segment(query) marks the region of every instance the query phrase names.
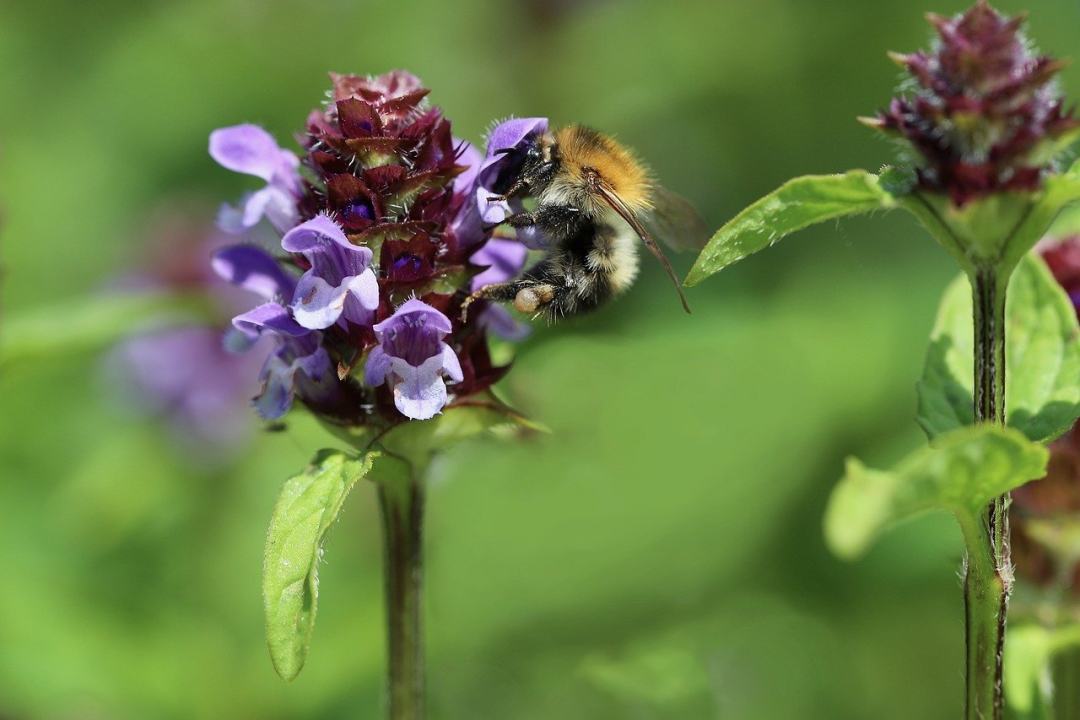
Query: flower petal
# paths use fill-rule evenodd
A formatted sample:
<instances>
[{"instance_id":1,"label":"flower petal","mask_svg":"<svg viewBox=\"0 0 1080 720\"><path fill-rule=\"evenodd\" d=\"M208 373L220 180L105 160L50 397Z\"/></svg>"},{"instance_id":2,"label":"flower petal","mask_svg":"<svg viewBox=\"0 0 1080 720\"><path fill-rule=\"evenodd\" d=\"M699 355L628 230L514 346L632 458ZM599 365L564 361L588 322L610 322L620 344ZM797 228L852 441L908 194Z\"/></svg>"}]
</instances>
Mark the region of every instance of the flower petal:
<instances>
[{"instance_id":1,"label":"flower petal","mask_svg":"<svg viewBox=\"0 0 1080 720\"><path fill-rule=\"evenodd\" d=\"M281 165L283 152L270 134L261 127L251 124L243 124L214 130L209 136L209 153L214 160L227 169L237 172L253 175L270 182Z\"/></svg>"},{"instance_id":2,"label":"flower petal","mask_svg":"<svg viewBox=\"0 0 1080 720\"><path fill-rule=\"evenodd\" d=\"M463 374L459 359L454 351L449 345L444 343L442 346L442 369L453 382L461 382L463 379Z\"/></svg>"},{"instance_id":3,"label":"flower petal","mask_svg":"<svg viewBox=\"0 0 1080 720\"><path fill-rule=\"evenodd\" d=\"M263 367L261 375L263 386L259 393L253 400L253 405L260 417L269 420L275 420L285 415L291 406L293 398L294 377L297 369L294 364L285 362L279 353L273 353L267 359Z\"/></svg>"},{"instance_id":4,"label":"flower petal","mask_svg":"<svg viewBox=\"0 0 1080 720\"><path fill-rule=\"evenodd\" d=\"M368 266L372 258L372 251L368 248L351 244L342 229L328 215L320 214L288 231L282 239L282 247L289 252L302 253L312 264L314 272L333 284L337 284L346 277L361 274Z\"/></svg>"},{"instance_id":5,"label":"flower petal","mask_svg":"<svg viewBox=\"0 0 1080 720\"><path fill-rule=\"evenodd\" d=\"M417 368L398 358L392 358L392 370L397 379L393 389L395 405L402 414L412 419L420 420L429 419L438 413L446 404L448 396L445 384L440 374L444 360L441 354L428 359Z\"/></svg>"},{"instance_id":6,"label":"flower petal","mask_svg":"<svg viewBox=\"0 0 1080 720\"><path fill-rule=\"evenodd\" d=\"M467 141L455 139L454 144L459 153L457 164L468 168L455 178L453 188L455 193L461 194L471 192L478 176L483 158L477 148Z\"/></svg>"},{"instance_id":7,"label":"flower petal","mask_svg":"<svg viewBox=\"0 0 1080 720\"><path fill-rule=\"evenodd\" d=\"M261 248L251 245L235 245L221 249L212 256L212 267L216 274L230 283L255 293L268 300L292 297L296 283L295 279L283 271L274 258Z\"/></svg>"},{"instance_id":8,"label":"flower petal","mask_svg":"<svg viewBox=\"0 0 1080 720\"><path fill-rule=\"evenodd\" d=\"M470 257L470 263L488 268L472 278L471 288L473 292L486 285L504 282L513 278L523 269L528 253L528 248L518 242L494 237Z\"/></svg>"},{"instance_id":9,"label":"flower petal","mask_svg":"<svg viewBox=\"0 0 1080 720\"><path fill-rule=\"evenodd\" d=\"M250 338L256 338L268 331L272 333L292 337L302 337L312 331L298 323L289 315L288 309L278 303L270 302L258 306L233 318L232 323L235 328Z\"/></svg>"},{"instance_id":10,"label":"flower petal","mask_svg":"<svg viewBox=\"0 0 1080 720\"><path fill-rule=\"evenodd\" d=\"M309 271L298 282L293 301L291 305L296 322L305 327L315 330L327 328L335 324L343 312L349 285L334 286Z\"/></svg>"},{"instance_id":11,"label":"flower petal","mask_svg":"<svg viewBox=\"0 0 1080 720\"><path fill-rule=\"evenodd\" d=\"M385 380L386 376L391 370L391 358L381 347L376 346L370 352L364 368L364 384L372 387L376 387L382 384Z\"/></svg>"},{"instance_id":12,"label":"flower petal","mask_svg":"<svg viewBox=\"0 0 1080 720\"><path fill-rule=\"evenodd\" d=\"M419 299L411 298L401 305L391 317L375 325L374 330L378 336L389 330L396 329L401 323L401 317L405 315L418 314L424 314L425 327L444 335L450 333L452 329L452 325L449 319L441 312Z\"/></svg>"},{"instance_id":13,"label":"flower petal","mask_svg":"<svg viewBox=\"0 0 1080 720\"><path fill-rule=\"evenodd\" d=\"M477 319L478 325L488 330L501 339L518 343L528 337L531 332L531 328L527 323L519 322L504 306L492 304L487 307Z\"/></svg>"},{"instance_id":14,"label":"flower petal","mask_svg":"<svg viewBox=\"0 0 1080 720\"><path fill-rule=\"evenodd\" d=\"M487 154L479 170L481 184L488 186L495 181L499 171L510 161L501 151L520 148L527 140L548 131L548 120L544 118L513 118L495 125L487 137Z\"/></svg>"}]
</instances>

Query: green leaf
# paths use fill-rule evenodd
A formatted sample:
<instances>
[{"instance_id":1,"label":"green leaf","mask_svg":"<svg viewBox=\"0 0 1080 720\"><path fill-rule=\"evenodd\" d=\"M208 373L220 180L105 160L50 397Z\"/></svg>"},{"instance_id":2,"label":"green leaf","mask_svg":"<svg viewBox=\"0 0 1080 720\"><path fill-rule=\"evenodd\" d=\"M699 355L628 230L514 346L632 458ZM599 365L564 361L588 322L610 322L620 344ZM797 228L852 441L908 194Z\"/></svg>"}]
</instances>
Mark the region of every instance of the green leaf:
<instances>
[{"instance_id":1,"label":"green leaf","mask_svg":"<svg viewBox=\"0 0 1080 720\"><path fill-rule=\"evenodd\" d=\"M1034 191L1017 191L997 193L957 206L948 195L915 189L908 193L896 195L897 205L912 213L935 239L951 254L965 272L971 273L980 268L992 267L1002 274L1009 273L1046 233L1057 218L1070 206L1080 201L1080 168L1075 167L1066 172L1047 176L1041 189Z\"/></svg>"},{"instance_id":2,"label":"green leaf","mask_svg":"<svg viewBox=\"0 0 1080 720\"><path fill-rule=\"evenodd\" d=\"M789 181L772 193L753 203L715 233L696 261L685 281L686 286L696 285L707 277L777 242L787 235L814 224L833 219L894 207L894 199L881 185L877 176L863 170L855 170L843 174L801 177Z\"/></svg>"},{"instance_id":3,"label":"green leaf","mask_svg":"<svg viewBox=\"0 0 1080 720\"><path fill-rule=\"evenodd\" d=\"M1008 689L1006 696L1007 703L1016 716L1025 720L1048 720L1052 719L1051 704L1051 675L1050 671L1051 649L1050 632L1037 624L1009 628L1003 669L1005 685Z\"/></svg>"},{"instance_id":4,"label":"green leaf","mask_svg":"<svg viewBox=\"0 0 1080 720\"><path fill-rule=\"evenodd\" d=\"M284 680L293 680L301 670L306 658L316 616L318 589L318 564L322 554L321 545L326 532L337 518L348 493L358 480L369 472L377 453L370 453L358 459L339 451L325 450L319 453L307 469L286 482L275 506L266 541L263 574L263 594L267 639L275 670Z\"/></svg>"},{"instance_id":5,"label":"green leaf","mask_svg":"<svg viewBox=\"0 0 1080 720\"><path fill-rule=\"evenodd\" d=\"M1007 423L1034 441L1043 442L1051 440L1069 429L1080 415L1080 330L1072 303L1039 257L1028 255L1019 264L1009 285L1006 309ZM973 356L972 300L970 285L965 277L959 277L947 289L940 306L918 390L918 422L930 438L973 423L972 376Z\"/></svg>"},{"instance_id":6,"label":"green leaf","mask_svg":"<svg viewBox=\"0 0 1080 720\"><path fill-rule=\"evenodd\" d=\"M1073 623L1051 628L1033 624L1010 627L1004 657L1004 680L1007 688L1006 701L1018 720L1050 720L1053 716L1052 662L1057 654L1080 647L1080 624Z\"/></svg>"},{"instance_id":7,"label":"green leaf","mask_svg":"<svg viewBox=\"0 0 1080 720\"><path fill-rule=\"evenodd\" d=\"M108 295L73 301L37 309L10 317L0 332L0 366L52 357L70 357L71 353L101 349L130 335L178 324L208 321L208 303L203 295L181 295L152 292Z\"/></svg>"},{"instance_id":8,"label":"green leaf","mask_svg":"<svg viewBox=\"0 0 1080 720\"><path fill-rule=\"evenodd\" d=\"M1056 219L1069 207L1080 201L1080 160L1065 172L1047 177L1042 191L1034 205L1021 222L1012 232L1001 261L1004 267L1008 267L1020 261L1048 231Z\"/></svg>"},{"instance_id":9,"label":"green leaf","mask_svg":"<svg viewBox=\"0 0 1080 720\"><path fill-rule=\"evenodd\" d=\"M378 438L378 447L408 460L416 468L425 467L435 453L476 437L487 435L504 435L523 432L548 432L547 428L521 415L492 396L482 396L476 400L449 406L441 413L430 420L404 422Z\"/></svg>"},{"instance_id":10,"label":"green leaf","mask_svg":"<svg viewBox=\"0 0 1080 720\"><path fill-rule=\"evenodd\" d=\"M1017 431L990 425L982 425L959 429L939 437L930 446L913 452L890 471L872 470L853 458L848 459L845 474L831 496L825 518L826 542L835 554L845 558L854 558L865 552L880 532L894 524L929 510L942 509L954 513L963 524L978 515L990 500L1044 474L1048 453L1045 448L1030 441Z\"/></svg>"}]
</instances>

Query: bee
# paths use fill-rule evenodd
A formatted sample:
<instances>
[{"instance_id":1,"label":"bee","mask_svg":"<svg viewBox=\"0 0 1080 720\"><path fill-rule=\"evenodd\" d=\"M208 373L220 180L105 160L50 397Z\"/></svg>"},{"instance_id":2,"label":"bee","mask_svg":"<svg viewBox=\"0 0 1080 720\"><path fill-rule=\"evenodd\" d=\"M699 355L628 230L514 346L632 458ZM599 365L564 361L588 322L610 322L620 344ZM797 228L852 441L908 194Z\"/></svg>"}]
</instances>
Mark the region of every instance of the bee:
<instances>
[{"instance_id":1,"label":"bee","mask_svg":"<svg viewBox=\"0 0 1080 720\"><path fill-rule=\"evenodd\" d=\"M656 185L634 154L609 136L578 124L541 135L524 147L497 152L518 154L502 194L488 197L489 202L529 196L535 200L534 209L509 215L502 222L516 228L535 228L546 239L546 255L516 280L482 287L466 300L464 308L476 298L511 303L520 313L545 315L552 320L593 310L630 287L638 273L637 239L658 259L675 286L685 312L691 312L673 268L645 224L651 224L675 247L697 245L704 240L704 223L686 201Z\"/></svg>"}]
</instances>

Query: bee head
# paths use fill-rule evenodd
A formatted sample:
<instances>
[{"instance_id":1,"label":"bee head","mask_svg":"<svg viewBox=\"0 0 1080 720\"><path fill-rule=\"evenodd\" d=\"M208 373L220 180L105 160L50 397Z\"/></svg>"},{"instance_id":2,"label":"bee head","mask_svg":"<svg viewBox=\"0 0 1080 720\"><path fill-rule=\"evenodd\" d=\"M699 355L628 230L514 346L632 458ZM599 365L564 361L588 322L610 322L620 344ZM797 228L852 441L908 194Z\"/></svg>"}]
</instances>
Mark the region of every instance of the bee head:
<instances>
[{"instance_id":1,"label":"bee head","mask_svg":"<svg viewBox=\"0 0 1080 720\"><path fill-rule=\"evenodd\" d=\"M552 183L558 172L561 164L557 145L553 136L546 133L519 148L505 152L509 155L514 156L516 171L512 173L505 195L509 197L524 193L536 196L541 193Z\"/></svg>"}]
</instances>

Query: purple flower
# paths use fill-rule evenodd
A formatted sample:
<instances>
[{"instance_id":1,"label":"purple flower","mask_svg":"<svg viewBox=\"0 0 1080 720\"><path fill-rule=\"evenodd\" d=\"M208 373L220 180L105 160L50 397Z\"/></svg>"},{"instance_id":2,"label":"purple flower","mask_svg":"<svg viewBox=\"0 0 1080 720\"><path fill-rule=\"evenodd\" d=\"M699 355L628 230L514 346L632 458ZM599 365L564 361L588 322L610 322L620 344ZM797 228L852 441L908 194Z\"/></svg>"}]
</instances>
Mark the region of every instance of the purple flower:
<instances>
[{"instance_id":1,"label":"purple flower","mask_svg":"<svg viewBox=\"0 0 1080 720\"><path fill-rule=\"evenodd\" d=\"M523 268L528 254L528 248L519 241L500 238L493 238L469 258L472 264L487 268L472 278L471 289L474 292L487 285L504 282L517 276ZM526 324L518 321L501 305L491 304L480 313L478 323L503 339L518 342L528 336L531 328Z\"/></svg>"},{"instance_id":2,"label":"purple flower","mask_svg":"<svg viewBox=\"0 0 1080 720\"><path fill-rule=\"evenodd\" d=\"M502 222L509 215L523 211L524 207L520 199L512 198L507 201L490 201L489 197L503 193L508 189L509 179L523 160L522 152L528 144L535 141L537 137L547 132L549 124L547 118L516 118L497 123L488 135L486 155L480 166L477 177L476 200L482 222L491 225ZM517 239L528 247L536 249L544 247L544 238L532 227L517 229Z\"/></svg>"},{"instance_id":3,"label":"purple flower","mask_svg":"<svg viewBox=\"0 0 1080 720\"><path fill-rule=\"evenodd\" d=\"M240 357L227 352L222 346L220 330L208 327L182 327L139 335L119 345L111 354L106 367L109 377L124 390L135 391L132 399L145 411L162 415L177 432L179 437L201 459L223 459L250 435L244 397L255 390L254 372L258 366L257 356Z\"/></svg>"},{"instance_id":4,"label":"purple flower","mask_svg":"<svg viewBox=\"0 0 1080 720\"><path fill-rule=\"evenodd\" d=\"M472 262L486 267L476 282L493 282L517 275L528 251L521 243L503 239L486 245L494 229L481 217L497 218L524 209L519 200L488 208L487 197L506 189L528 143L548 128L544 119L511 120L493 127L486 155L453 135L450 121L426 101L428 91L415 76L401 70L379 76L331 75L330 101L309 113L302 136L304 177L299 177L297 157L279 147L269 134L252 125L215 130L210 139L210 154L226 168L262 177L267 185L223 218L234 229L248 228L266 214L281 236L281 250L272 254L251 245L231 248L216 255L213 268L223 277L257 295L262 303L234 317L227 345L241 351L260 338L271 338L275 348L262 370L263 389L255 403L263 417L278 418L297 400L322 420L345 427L388 428L407 418L431 418L449 402L447 383L454 383L455 398L484 397L508 369L492 363L488 346L489 333L520 340L525 328L504 310L489 304L470 316L462 311L475 283L465 269Z\"/></svg>"},{"instance_id":5,"label":"purple flower","mask_svg":"<svg viewBox=\"0 0 1080 720\"><path fill-rule=\"evenodd\" d=\"M213 267L221 277L262 297L268 301L233 318L232 324L235 330L230 343L233 350L245 350L262 337L273 337L276 347L264 363L260 376L262 389L254 400L255 409L264 419L278 419L288 411L295 395L299 393L306 402L331 403L338 388L331 361L326 351L320 344L320 334L298 323L281 300L294 295L298 286L293 278L282 271L272 257L257 247L240 245L222 249L213 257Z\"/></svg>"},{"instance_id":6,"label":"purple flower","mask_svg":"<svg viewBox=\"0 0 1080 720\"><path fill-rule=\"evenodd\" d=\"M219 216L219 225L227 231L237 233L253 227L265 215L275 228L283 232L294 226L298 220L297 203L301 188L298 171L299 161L295 154L280 148L272 136L260 127L248 123L215 130L210 134L209 153L214 160L227 169L259 177L266 181L266 186L259 191L246 195L240 207L224 206Z\"/></svg>"},{"instance_id":7,"label":"purple flower","mask_svg":"<svg viewBox=\"0 0 1080 720\"><path fill-rule=\"evenodd\" d=\"M323 329L332 326L342 317L356 324L369 324L374 310L379 306L379 286L375 275L369 267L373 255L370 249L352 244L338 225L326 215L320 215L292 229L282 238L282 247L287 251L302 254L312 267L297 282L291 306L295 320L308 329Z\"/></svg>"},{"instance_id":8,"label":"purple flower","mask_svg":"<svg viewBox=\"0 0 1080 720\"><path fill-rule=\"evenodd\" d=\"M452 348L442 340L452 331L452 324L444 314L420 300L412 299L406 302L388 319L373 327L379 344L372 349L367 360L364 375L365 383L371 386L378 386L389 380L393 391L395 405L400 412L409 418L421 420L433 417L446 405L448 398L444 375L454 382L462 382L463 375L460 363Z\"/></svg>"}]
</instances>

